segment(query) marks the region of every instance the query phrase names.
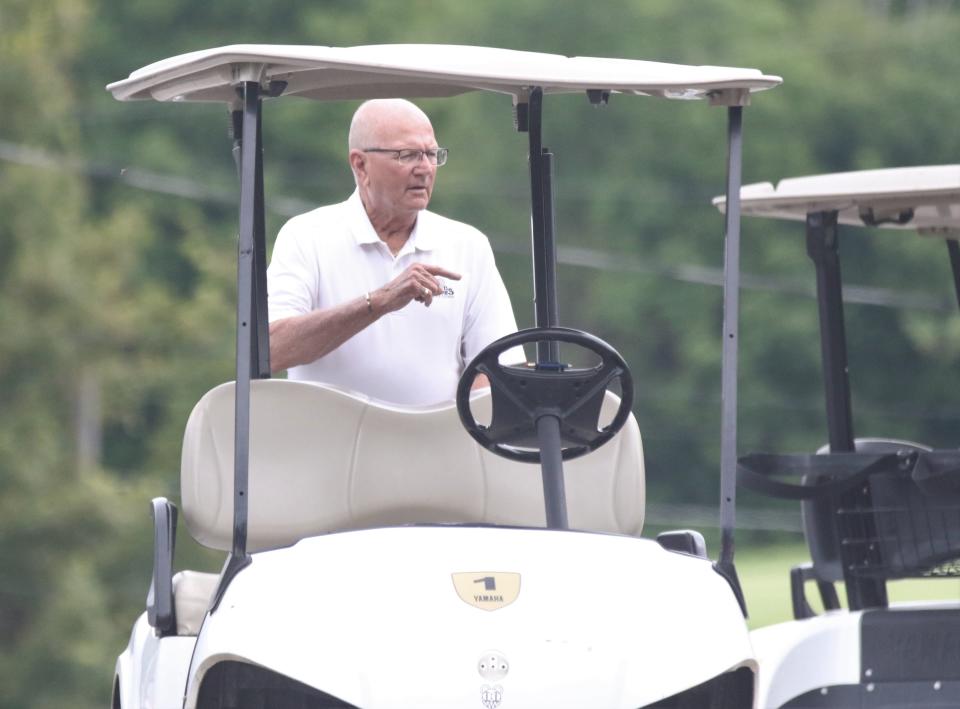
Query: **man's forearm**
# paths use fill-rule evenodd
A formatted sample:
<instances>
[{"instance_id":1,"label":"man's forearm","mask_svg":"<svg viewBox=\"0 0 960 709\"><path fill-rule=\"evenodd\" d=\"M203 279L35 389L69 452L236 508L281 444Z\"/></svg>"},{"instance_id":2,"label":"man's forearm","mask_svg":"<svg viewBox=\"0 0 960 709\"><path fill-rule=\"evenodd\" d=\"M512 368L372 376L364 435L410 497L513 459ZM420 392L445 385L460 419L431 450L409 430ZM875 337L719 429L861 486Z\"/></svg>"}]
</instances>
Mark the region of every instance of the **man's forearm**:
<instances>
[{"instance_id":1,"label":"man's forearm","mask_svg":"<svg viewBox=\"0 0 960 709\"><path fill-rule=\"evenodd\" d=\"M270 326L270 344L271 367L273 372L312 362L332 351L385 314L400 309L415 300L429 308L434 296L439 295L443 289L436 277L460 280L460 275L435 264L414 263L390 282L366 295L336 306L273 322Z\"/></svg>"},{"instance_id":2,"label":"man's forearm","mask_svg":"<svg viewBox=\"0 0 960 709\"><path fill-rule=\"evenodd\" d=\"M274 373L295 366L312 362L331 352L378 319L383 312L374 301L377 293L371 293L370 308L365 295L333 307L275 321L269 325L271 368Z\"/></svg>"}]
</instances>

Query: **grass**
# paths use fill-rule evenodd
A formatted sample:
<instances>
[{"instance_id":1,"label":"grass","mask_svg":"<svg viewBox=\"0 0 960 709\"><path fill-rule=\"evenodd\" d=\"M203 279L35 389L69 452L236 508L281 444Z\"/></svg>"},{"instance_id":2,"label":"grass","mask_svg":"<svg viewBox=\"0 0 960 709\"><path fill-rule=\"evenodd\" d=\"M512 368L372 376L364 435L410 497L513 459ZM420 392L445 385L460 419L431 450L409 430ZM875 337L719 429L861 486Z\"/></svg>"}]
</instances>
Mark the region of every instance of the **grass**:
<instances>
[{"instance_id":1,"label":"grass","mask_svg":"<svg viewBox=\"0 0 960 709\"><path fill-rule=\"evenodd\" d=\"M735 562L750 614L748 622L751 629L792 619L789 583L789 571L792 566L810 560L806 548L802 543L778 543L738 546ZM891 602L899 602L915 600L960 600L960 579L914 579L889 582L888 591ZM810 582L807 586L807 598L818 613L821 609L815 585ZM838 589L842 603L845 603L842 585Z\"/></svg>"}]
</instances>

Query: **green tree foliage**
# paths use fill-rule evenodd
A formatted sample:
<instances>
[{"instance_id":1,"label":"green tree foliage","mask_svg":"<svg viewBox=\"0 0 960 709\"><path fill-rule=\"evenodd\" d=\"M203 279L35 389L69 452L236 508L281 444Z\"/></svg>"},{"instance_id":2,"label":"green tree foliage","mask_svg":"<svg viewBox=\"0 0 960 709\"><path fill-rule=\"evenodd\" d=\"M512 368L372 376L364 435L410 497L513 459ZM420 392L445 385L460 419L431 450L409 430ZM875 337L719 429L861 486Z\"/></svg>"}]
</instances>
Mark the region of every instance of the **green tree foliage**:
<instances>
[{"instance_id":1,"label":"green tree foliage","mask_svg":"<svg viewBox=\"0 0 960 709\"><path fill-rule=\"evenodd\" d=\"M786 2L615 0L593 9L577 3L332 0L323 3L72 0L0 3L0 142L21 152L0 162L0 393L0 707L93 707L107 704L112 663L143 603L150 562L149 497L177 497L180 435L191 406L204 391L232 376L236 213L234 169L222 106L117 104L102 87L143 65L184 51L242 42L348 45L401 42L477 44L558 53L756 67L784 77L784 87L757 96L745 115L744 177L747 182L832 171L960 161L960 134L951 128L960 110L953 86L960 66L955 47L960 17L955 1L883 0ZM550 96L546 102L545 143L557 154L555 187L561 256L604 260L605 268L567 263L560 268L562 323L593 330L623 351L638 378L636 410L644 434L651 499L681 502L715 500L718 481L720 291L704 277L722 268L722 220L709 201L723 190L725 121L721 108L614 95L608 107L591 107L582 96ZM825 439L819 371L812 275L798 225L744 220L744 268L772 287L745 291L742 304L741 449L811 450ZM956 446L957 419L950 386L960 350L960 326L954 312L848 304L857 431ZM509 98L475 95L423 102L453 158L440 175L436 210L475 224L492 236L521 324L532 322L526 137L513 131ZM312 205L342 199L353 187L345 162L346 128L354 105L271 101L266 108L268 231L273 236L295 200ZM938 240L846 230L841 238L849 281L952 302L945 248ZM216 564L182 536L178 566ZM156 176L194 179L184 190Z\"/></svg>"},{"instance_id":2,"label":"green tree foliage","mask_svg":"<svg viewBox=\"0 0 960 709\"><path fill-rule=\"evenodd\" d=\"M111 667L150 577L148 498L174 492L181 425L199 388L214 377L228 379L232 313L230 257L206 237L210 229L203 207L187 201L158 202L73 173L72 161L83 160L83 129L72 119L79 103L71 70L76 57L84 51L90 9L85 3L63 0L53 3L6 3L1 11L0 59L9 70L0 81L5 143L63 156L60 170L5 163L0 166L0 251L0 321L5 336L0 340L0 605L0 707L104 706L109 688ZM229 250L231 228L222 229Z\"/></svg>"}]
</instances>

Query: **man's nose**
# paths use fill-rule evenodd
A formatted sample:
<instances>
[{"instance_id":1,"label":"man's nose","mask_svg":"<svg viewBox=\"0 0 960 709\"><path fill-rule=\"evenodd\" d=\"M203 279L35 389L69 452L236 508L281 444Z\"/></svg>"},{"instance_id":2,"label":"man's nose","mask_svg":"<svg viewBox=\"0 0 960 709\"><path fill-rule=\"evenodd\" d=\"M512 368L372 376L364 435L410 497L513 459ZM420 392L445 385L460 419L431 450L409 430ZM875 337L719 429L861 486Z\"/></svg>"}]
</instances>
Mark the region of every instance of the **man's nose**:
<instances>
[{"instance_id":1,"label":"man's nose","mask_svg":"<svg viewBox=\"0 0 960 709\"><path fill-rule=\"evenodd\" d=\"M421 152L419 160L414 164L414 170L421 170L433 171L436 167L436 165L430 161L425 152Z\"/></svg>"}]
</instances>

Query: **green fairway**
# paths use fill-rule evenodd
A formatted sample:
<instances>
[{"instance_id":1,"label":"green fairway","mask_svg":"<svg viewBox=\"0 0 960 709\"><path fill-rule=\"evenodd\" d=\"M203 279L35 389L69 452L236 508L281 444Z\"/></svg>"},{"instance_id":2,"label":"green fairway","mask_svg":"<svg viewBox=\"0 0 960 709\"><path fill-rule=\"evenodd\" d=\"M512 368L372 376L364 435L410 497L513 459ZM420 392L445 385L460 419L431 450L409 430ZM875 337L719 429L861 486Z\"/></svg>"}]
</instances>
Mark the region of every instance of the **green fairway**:
<instances>
[{"instance_id":1,"label":"green fairway","mask_svg":"<svg viewBox=\"0 0 960 709\"><path fill-rule=\"evenodd\" d=\"M744 591L749 612L749 627L755 628L792 619L789 584L789 571L792 566L809 560L806 548L803 544L752 545L737 548L736 566ZM960 600L960 578L946 579L913 579L888 583L888 592L892 602L916 600ZM814 583L806 585L808 599L817 611L821 610ZM840 591L841 602L845 602L842 585Z\"/></svg>"}]
</instances>

